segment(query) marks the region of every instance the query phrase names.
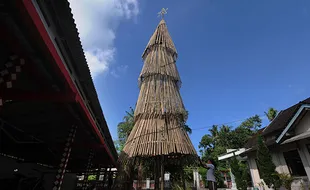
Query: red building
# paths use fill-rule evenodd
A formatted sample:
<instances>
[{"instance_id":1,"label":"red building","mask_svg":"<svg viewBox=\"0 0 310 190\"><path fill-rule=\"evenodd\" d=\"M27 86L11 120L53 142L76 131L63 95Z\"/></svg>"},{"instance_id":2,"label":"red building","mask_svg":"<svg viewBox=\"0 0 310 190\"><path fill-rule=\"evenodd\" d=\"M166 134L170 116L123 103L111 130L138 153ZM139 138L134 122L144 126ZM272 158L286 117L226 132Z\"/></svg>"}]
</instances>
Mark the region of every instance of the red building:
<instances>
[{"instance_id":1,"label":"red building","mask_svg":"<svg viewBox=\"0 0 310 190\"><path fill-rule=\"evenodd\" d=\"M13 157L28 163L39 163L49 167L55 172L54 178L51 184L59 190L63 180L64 173L77 173L86 172L94 168L110 168L116 166L117 154L111 136L101 109L97 95L83 51L76 27L74 22L69 4L66 0L2 0L0 4L1 18L0 55L0 151L2 158ZM0 161L0 177L10 176L9 171L18 165L12 166L6 162Z\"/></svg>"}]
</instances>

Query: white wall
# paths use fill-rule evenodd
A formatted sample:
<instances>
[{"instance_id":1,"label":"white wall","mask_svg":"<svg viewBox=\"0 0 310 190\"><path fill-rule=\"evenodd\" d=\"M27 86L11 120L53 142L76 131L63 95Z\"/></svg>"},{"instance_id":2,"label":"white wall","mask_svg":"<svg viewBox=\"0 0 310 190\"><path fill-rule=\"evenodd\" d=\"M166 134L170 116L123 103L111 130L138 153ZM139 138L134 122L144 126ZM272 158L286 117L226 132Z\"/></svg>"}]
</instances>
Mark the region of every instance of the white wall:
<instances>
[{"instance_id":1,"label":"white wall","mask_svg":"<svg viewBox=\"0 0 310 190\"><path fill-rule=\"evenodd\" d=\"M309 130L310 128L310 113L308 110L307 112L298 124L299 125L295 127L295 134L298 135Z\"/></svg>"},{"instance_id":2,"label":"white wall","mask_svg":"<svg viewBox=\"0 0 310 190\"><path fill-rule=\"evenodd\" d=\"M289 174L289 170L286 164L286 162L283 155L283 149L278 150L280 151L271 151L271 154L273 162L274 163L276 167L276 171L279 173L285 173Z\"/></svg>"},{"instance_id":3,"label":"white wall","mask_svg":"<svg viewBox=\"0 0 310 190\"><path fill-rule=\"evenodd\" d=\"M259 173L256 162L255 160L256 156L254 153L253 155L249 155L247 161L248 161L248 165L249 167L252 180L253 185L254 187L258 187L260 185L258 185L261 181Z\"/></svg>"}]
</instances>

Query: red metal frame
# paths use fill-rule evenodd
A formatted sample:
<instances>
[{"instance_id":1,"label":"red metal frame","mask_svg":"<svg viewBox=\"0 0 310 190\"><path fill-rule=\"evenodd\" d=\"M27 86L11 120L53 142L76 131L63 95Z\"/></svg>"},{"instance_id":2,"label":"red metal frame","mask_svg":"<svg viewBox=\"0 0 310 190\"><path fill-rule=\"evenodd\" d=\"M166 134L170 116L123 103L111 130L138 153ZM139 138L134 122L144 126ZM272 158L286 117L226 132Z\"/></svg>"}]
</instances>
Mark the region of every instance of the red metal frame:
<instances>
[{"instance_id":1,"label":"red metal frame","mask_svg":"<svg viewBox=\"0 0 310 190\"><path fill-rule=\"evenodd\" d=\"M42 89L46 89L46 84L43 82L46 82L46 80L42 75L42 74L36 71L38 70L34 68L34 65L31 60L27 55L27 53L22 50L20 42L16 39L16 36L12 35L12 31L9 31L6 26L1 29L0 32L0 39L4 41L8 47L12 49L12 53L13 53L24 59L27 64L23 66L23 71L28 71L23 73L26 73L29 77L30 75L29 79L34 80Z\"/></svg>"},{"instance_id":2,"label":"red metal frame","mask_svg":"<svg viewBox=\"0 0 310 190\"><path fill-rule=\"evenodd\" d=\"M70 76L70 75L61 59L56 50L48 34L43 23L42 22L40 17L36 10L35 6L33 4L32 0L22 0L23 7L26 9L27 13L30 17L37 30L38 30L43 40L59 69L61 77L65 78L65 79L69 86L73 94L76 94L76 100L81 107L88 119L93 129L96 133L102 144L103 144L106 151L108 153L114 164L116 164L116 162L113 157L109 149L105 143L104 139L96 125L95 122L88 111L84 101L83 100ZM19 11L23 12L23 9ZM26 19L25 16L24 19Z\"/></svg>"},{"instance_id":3,"label":"red metal frame","mask_svg":"<svg viewBox=\"0 0 310 190\"><path fill-rule=\"evenodd\" d=\"M61 161L60 160L59 168L57 171L56 180L55 178L53 190L60 190L62 186L63 181L66 171L67 166L70 156L70 155L72 148L72 144L74 141L76 133L77 127L78 126L72 126L72 127L68 136L67 139Z\"/></svg>"}]
</instances>

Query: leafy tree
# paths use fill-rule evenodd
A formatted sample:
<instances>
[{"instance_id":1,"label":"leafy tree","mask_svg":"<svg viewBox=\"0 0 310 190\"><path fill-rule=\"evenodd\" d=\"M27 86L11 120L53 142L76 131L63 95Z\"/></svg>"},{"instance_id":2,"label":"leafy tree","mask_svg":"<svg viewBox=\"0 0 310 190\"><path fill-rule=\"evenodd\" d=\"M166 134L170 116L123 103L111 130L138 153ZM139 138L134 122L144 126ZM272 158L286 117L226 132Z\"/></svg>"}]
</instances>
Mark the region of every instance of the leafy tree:
<instances>
[{"instance_id":1,"label":"leafy tree","mask_svg":"<svg viewBox=\"0 0 310 190\"><path fill-rule=\"evenodd\" d=\"M209 129L210 134L207 134L203 136L199 144L199 148L201 148L205 151L207 151L207 153L210 153L210 151L213 151L215 147L215 145L217 142L219 134L218 127L217 125L213 125L211 129Z\"/></svg>"},{"instance_id":2,"label":"leafy tree","mask_svg":"<svg viewBox=\"0 0 310 190\"><path fill-rule=\"evenodd\" d=\"M205 183L203 184L207 184L206 180L207 170L207 169L203 167L199 167L198 169L198 173L202 176L202 181Z\"/></svg>"},{"instance_id":3,"label":"leafy tree","mask_svg":"<svg viewBox=\"0 0 310 190\"><path fill-rule=\"evenodd\" d=\"M231 131L231 127L226 125L222 125L220 128L219 132L218 133L217 142L216 142L218 147L229 147L231 143L232 137L233 139Z\"/></svg>"},{"instance_id":4,"label":"leafy tree","mask_svg":"<svg viewBox=\"0 0 310 190\"><path fill-rule=\"evenodd\" d=\"M277 116L278 111L275 109L271 107L272 108L269 108L267 112L264 112L270 122Z\"/></svg>"},{"instance_id":5,"label":"leafy tree","mask_svg":"<svg viewBox=\"0 0 310 190\"><path fill-rule=\"evenodd\" d=\"M211 135L214 140L215 142L217 138L219 133L218 126L217 125L213 125L211 129L209 129L209 131Z\"/></svg>"},{"instance_id":6,"label":"leafy tree","mask_svg":"<svg viewBox=\"0 0 310 190\"><path fill-rule=\"evenodd\" d=\"M236 149L244 146L247 141L256 131L261 125L262 120L260 119L258 115L249 118L245 121L241 123L238 127L233 130L231 126L224 125L219 128L217 125L213 125L211 129L209 129L209 134L204 135L199 143L199 147L201 151L202 157L207 157L205 156L211 157L216 160L219 155L225 153L227 149Z\"/></svg>"},{"instance_id":7,"label":"leafy tree","mask_svg":"<svg viewBox=\"0 0 310 190\"><path fill-rule=\"evenodd\" d=\"M199 148L202 149L202 156L204 156L206 154L210 154L213 150L214 144L214 140L212 136L208 134L206 135L204 135L201 140L199 144Z\"/></svg>"},{"instance_id":8,"label":"leafy tree","mask_svg":"<svg viewBox=\"0 0 310 190\"><path fill-rule=\"evenodd\" d=\"M242 126L240 126L231 132L230 143L228 147L234 149L240 148L244 146L248 140L255 132L249 128Z\"/></svg>"},{"instance_id":9,"label":"leafy tree","mask_svg":"<svg viewBox=\"0 0 310 190\"><path fill-rule=\"evenodd\" d=\"M258 116L260 115L255 115L242 122L241 125L239 127L245 128L249 128L248 129L256 131L257 130L261 127L262 121L260 117Z\"/></svg>"},{"instance_id":10,"label":"leafy tree","mask_svg":"<svg viewBox=\"0 0 310 190\"><path fill-rule=\"evenodd\" d=\"M291 186L293 181L295 180L294 177L293 178L290 174L284 173L279 173L278 176L280 180L279 180L281 184L282 185L284 186L286 190L290 190L292 189Z\"/></svg>"},{"instance_id":11,"label":"leafy tree","mask_svg":"<svg viewBox=\"0 0 310 190\"><path fill-rule=\"evenodd\" d=\"M126 115L124 116L123 121L118 124L117 127L118 137L118 141L116 141L118 150L120 152L122 151L125 144L130 133L134 126L134 110L131 106L129 111L126 111Z\"/></svg>"},{"instance_id":12,"label":"leafy tree","mask_svg":"<svg viewBox=\"0 0 310 190\"><path fill-rule=\"evenodd\" d=\"M247 190L248 182L249 181L250 181L248 173L247 165L240 161L239 161L235 158L233 158L230 163L231 170L235 177L235 179L236 185L238 190Z\"/></svg>"},{"instance_id":13,"label":"leafy tree","mask_svg":"<svg viewBox=\"0 0 310 190\"><path fill-rule=\"evenodd\" d=\"M214 124L210 130L209 128L209 134L204 135L201 140L199 144L200 151L202 156L202 160L207 161L207 159L211 158L216 161L217 169L218 171L222 170L226 170L228 167L225 162L219 162L217 157L225 153L227 149L235 149L243 147L248 140L261 126L262 121L258 115L249 118L243 122L237 127L233 130L231 126L223 125L220 127ZM221 181L219 172L215 174L219 181ZM248 178L248 174L246 171L245 174ZM243 166L242 164L239 166ZM245 169L246 170L246 166Z\"/></svg>"},{"instance_id":14,"label":"leafy tree","mask_svg":"<svg viewBox=\"0 0 310 190\"><path fill-rule=\"evenodd\" d=\"M121 152L120 148L120 144L118 140L114 140L113 142L116 149L119 154Z\"/></svg>"},{"instance_id":15,"label":"leafy tree","mask_svg":"<svg viewBox=\"0 0 310 190\"><path fill-rule=\"evenodd\" d=\"M187 118L188 120L188 116L189 114L187 110L185 113L185 114L184 120L182 122L182 126L187 133L191 134L192 133L192 129L186 124Z\"/></svg>"},{"instance_id":16,"label":"leafy tree","mask_svg":"<svg viewBox=\"0 0 310 190\"><path fill-rule=\"evenodd\" d=\"M265 143L264 144L263 138L262 136L258 136L258 140L257 157L257 162L258 168L260 172L260 176L269 187L272 187L272 185L277 186L277 181L279 181L279 178L275 169L276 169L276 167L272 160L269 150Z\"/></svg>"}]
</instances>

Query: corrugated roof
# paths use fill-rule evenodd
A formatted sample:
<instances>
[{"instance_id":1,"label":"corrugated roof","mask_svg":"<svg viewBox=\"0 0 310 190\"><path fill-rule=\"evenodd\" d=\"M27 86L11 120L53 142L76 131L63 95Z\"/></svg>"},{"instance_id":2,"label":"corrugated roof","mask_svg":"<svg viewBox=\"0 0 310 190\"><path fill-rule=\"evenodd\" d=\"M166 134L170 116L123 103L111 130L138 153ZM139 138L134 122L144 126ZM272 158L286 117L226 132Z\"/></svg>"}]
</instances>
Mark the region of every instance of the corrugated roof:
<instances>
[{"instance_id":1,"label":"corrugated roof","mask_svg":"<svg viewBox=\"0 0 310 190\"><path fill-rule=\"evenodd\" d=\"M299 108L302 104L309 104L310 102L310 98L308 98L286 109L281 111L278 115L265 129L262 134L264 136L277 131L282 130L283 130Z\"/></svg>"},{"instance_id":2,"label":"corrugated roof","mask_svg":"<svg viewBox=\"0 0 310 190\"><path fill-rule=\"evenodd\" d=\"M246 148L255 148L257 144L257 139L258 135L267 136L272 133L277 132L282 132L282 130L286 127L289 122L301 105L310 103L310 98L308 98L284 110L280 111L276 118L265 128L260 129L257 133L250 138L244 146ZM275 144L276 142L274 138L272 139L268 138L268 139L265 143L269 146Z\"/></svg>"},{"instance_id":3,"label":"corrugated roof","mask_svg":"<svg viewBox=\"0 0 310 190\"><path fill-rule=\"evenodd\" d=\"M53 10L56 14L56 17L62 34L64 38L62 40L68 47L68 51L70 51L72 56L73 61L72 62L82 88L81 90L84 92L94 113L97 120L99 121L106 143L114 156L117 160L117 154L110 132L103 114L97 94L90 72L84 53L79 36L79 35L73 16L70 6L68 1L52 1Z\"/></svg>"}]
</instances>

